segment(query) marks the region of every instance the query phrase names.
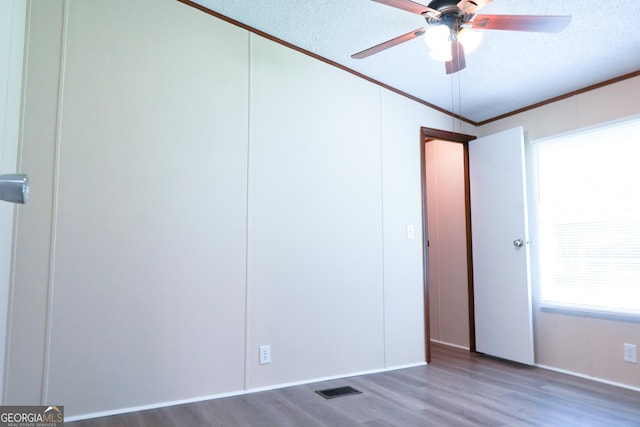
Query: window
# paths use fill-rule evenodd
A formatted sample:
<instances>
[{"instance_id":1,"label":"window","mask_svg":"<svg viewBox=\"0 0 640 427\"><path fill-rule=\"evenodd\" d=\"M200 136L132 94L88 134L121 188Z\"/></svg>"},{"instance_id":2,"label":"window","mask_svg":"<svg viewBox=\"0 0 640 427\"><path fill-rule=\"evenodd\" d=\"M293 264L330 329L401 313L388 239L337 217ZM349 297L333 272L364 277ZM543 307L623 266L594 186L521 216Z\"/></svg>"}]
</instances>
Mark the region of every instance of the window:
<instances>
[{"instance_id":1,"label":"window","mask_svg":"<svg viewBox=\"0 0 640 427\"><path fill-rule=\"evenodd\" d=\"M640 316L640 118L570 135L532 143L528 148L533 172L531 193L532 275L540 306L593 311L610 314Z\"/></svg>"}]
</instances>

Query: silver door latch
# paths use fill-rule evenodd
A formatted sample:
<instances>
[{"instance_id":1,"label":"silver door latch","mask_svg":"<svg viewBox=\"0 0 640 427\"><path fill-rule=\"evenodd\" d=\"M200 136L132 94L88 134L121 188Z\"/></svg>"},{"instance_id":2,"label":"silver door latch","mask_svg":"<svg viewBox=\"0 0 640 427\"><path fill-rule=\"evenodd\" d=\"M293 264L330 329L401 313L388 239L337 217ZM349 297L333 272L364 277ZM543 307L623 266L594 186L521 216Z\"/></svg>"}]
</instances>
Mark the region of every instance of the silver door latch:
<instances>
[{"instance_id":1,"label":"silver door latch","mask_svg":"<svg viewBox=\"0 0 640 427\"><path fill-rule=\"evenodd\" d=\"M0 175L0 200L7 201L7 202L24 204L27 201L29 193L29 187L28 176L25 174L8 174L6 175Z\"/></svg>"}]
</instances>

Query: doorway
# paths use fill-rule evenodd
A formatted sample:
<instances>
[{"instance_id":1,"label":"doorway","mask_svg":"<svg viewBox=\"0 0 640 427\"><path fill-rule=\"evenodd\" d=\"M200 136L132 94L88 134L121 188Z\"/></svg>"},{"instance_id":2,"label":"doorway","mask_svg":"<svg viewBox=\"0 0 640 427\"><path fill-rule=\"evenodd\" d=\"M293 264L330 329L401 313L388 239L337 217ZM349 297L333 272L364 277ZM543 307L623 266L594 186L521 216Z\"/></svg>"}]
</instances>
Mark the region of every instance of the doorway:
<instances>
[{"instance_id":1,"label":"doorway","mask_svg":"<svg viewBox=\"0 0 640 427\"><path fill-rule=\"evenodd\" d=\"M475 341L472 256L471 249L471 226L468 155L468 142L477 138L473 136L423 127L421 131L421 166L422 188L425 278L425 342L427 363L431 358L431 340L443 342L475 351ZM457 173L450 173L447 168L457 168Z\"/></svg>"}]
</instances>

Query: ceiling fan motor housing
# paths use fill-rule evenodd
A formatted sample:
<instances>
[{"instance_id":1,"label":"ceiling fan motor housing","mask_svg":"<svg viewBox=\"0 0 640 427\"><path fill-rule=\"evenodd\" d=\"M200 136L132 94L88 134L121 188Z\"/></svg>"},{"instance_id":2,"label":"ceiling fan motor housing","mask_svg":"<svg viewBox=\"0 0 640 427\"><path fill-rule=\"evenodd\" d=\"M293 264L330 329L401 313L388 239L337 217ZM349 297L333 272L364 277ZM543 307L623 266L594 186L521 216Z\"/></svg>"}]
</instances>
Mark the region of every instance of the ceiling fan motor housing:
<instances>
[{"instance_id":1,"label":"ceiling fan motor housing","mask_svg":"<svg viewBox=\"0 0 640 427\"><path fill-rule=\"evenodd\" d=\"M430 26L441 25L445 25L451 29L454 33L458 31L461 24L471 19L472 15L458 7L459 0L434 0L429 3L427 7L440 12L440 16L434 16L428 13L424 15L427 22Z\"/></svg>"}]
</instances>

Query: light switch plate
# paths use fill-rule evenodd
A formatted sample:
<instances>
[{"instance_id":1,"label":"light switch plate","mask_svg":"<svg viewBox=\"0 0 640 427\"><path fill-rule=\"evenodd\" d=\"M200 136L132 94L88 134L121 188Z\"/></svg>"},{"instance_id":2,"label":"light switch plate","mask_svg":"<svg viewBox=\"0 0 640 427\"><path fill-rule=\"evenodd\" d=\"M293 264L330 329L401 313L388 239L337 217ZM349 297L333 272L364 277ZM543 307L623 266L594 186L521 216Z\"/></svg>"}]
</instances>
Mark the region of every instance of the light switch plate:
<instances>
[{"instance_id":1,"label":"light switch plate","mask_svg":"<svg viewBox=\"0 0 640 427\"><path fill-rule=\"evenodd\" d=\"M412 225L407 225L406 231L407 233L407 239L409 240L413 240L415 237L414 226Z\"/></svg>"}]
</instances>

